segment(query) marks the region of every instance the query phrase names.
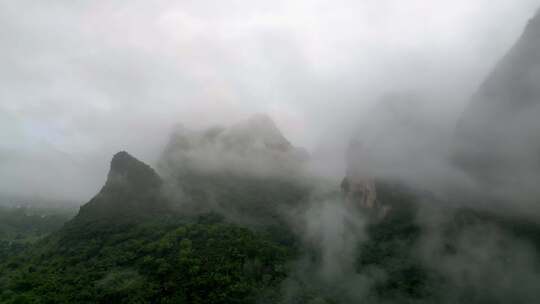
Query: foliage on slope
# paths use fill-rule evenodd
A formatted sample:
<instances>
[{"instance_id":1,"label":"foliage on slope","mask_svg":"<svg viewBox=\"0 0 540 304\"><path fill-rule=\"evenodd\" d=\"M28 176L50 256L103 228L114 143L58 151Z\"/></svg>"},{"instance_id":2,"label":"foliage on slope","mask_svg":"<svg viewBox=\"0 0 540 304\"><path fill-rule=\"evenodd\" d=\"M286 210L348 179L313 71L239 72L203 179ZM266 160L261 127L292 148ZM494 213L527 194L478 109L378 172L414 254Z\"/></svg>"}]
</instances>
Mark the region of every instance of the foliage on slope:
<instances>
[{"instance_id":1,"label":"foliage on slope","mask_svg":"<svg viewBox=\"0 0 540 304\"><path fill-rule=\"evenodd\" d=\"M201 216L197 220L179 219L159 219L138 224L111 226L97 230L78 239L61 233L52 236L26 255L22 255L3 264L0 279L0 302L6 303L253 303L260 297L278 297L274 291L287 274L287 263L295 254L294 248L285 246L273 239L272 235L227 223L215 215Z\"/></svg>"}]
</instances>

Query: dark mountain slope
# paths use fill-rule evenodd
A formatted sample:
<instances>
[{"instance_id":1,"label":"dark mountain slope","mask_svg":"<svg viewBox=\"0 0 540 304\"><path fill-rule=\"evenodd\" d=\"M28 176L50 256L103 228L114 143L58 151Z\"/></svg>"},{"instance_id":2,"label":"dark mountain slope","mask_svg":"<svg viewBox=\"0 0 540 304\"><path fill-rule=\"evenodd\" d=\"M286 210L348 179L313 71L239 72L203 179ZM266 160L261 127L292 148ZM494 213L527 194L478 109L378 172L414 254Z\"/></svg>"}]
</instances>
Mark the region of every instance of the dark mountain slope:
<instances>
[{"instance_id":1,"label":"dark mountain slope","mask_svg":"<svg viewBox=\"0 0 540 304\"><path fill-rule=\"evenodd\" d=\"M513 183L517 184L522 183L533 176L538 176L540 169L540 12L529 22L523 34L517 43L501 61L485 81L471 100L458 125L456 142L457 146L456 159L461 166L478 178L491 182Z\"/></svg>"},{"instance_id":2,"label":"dark mountain slope","mask_svg":"<svg viewBox=\"0 0 540 304\"><path fill-rule=\"evenodd\" d=\"M132 218L143 218L166 213L170 210L160 197L160 192L162 184L162 180L152 168L128 154L127 152L119 152L112 159L106 183L97 195L85 205L81 207L79 214L74 219L72 224L79 224L84 222L103 221L111 221L126 220Z\"/></svg>"}]
</instances>

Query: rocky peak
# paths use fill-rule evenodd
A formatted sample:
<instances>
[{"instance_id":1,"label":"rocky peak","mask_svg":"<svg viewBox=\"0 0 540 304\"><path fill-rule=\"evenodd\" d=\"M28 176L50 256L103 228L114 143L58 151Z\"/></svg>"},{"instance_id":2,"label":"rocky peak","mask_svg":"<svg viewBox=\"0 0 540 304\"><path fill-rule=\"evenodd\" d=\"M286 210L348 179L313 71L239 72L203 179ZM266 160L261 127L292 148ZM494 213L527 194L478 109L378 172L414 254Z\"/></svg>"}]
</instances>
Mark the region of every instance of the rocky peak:
<instances>
[{"instance_id":1,"label":"rocky peak","mask_svg":"<svg viewBox=\"0 0 540 304\"><path fill-rule=\"evenodd\" d=\"M73 221L74 223L97 222L103 222L107 223L110 219L119 220L133 219L151 216L157 214L163 214L169 211L165 202L161 199L160 194L162 180L151 167L140 161L126 152L118 152L112 159L106 183L97 195L86 204L82 206L79 213Z\"/></svg>"},{"instance_id":2,"label":"rocky peak","mask_svg":"<svg viewBox=\"0 0 540 304\"><path fill-rule=\"evenodd\" d=\"M125 151L123 151L114 155L112 159L106 185L109 186L126 186L135 187L139 189L152 188L156 187L161 183L161 179L151 167L135 158Z\"/></svg>"}]
</instances>

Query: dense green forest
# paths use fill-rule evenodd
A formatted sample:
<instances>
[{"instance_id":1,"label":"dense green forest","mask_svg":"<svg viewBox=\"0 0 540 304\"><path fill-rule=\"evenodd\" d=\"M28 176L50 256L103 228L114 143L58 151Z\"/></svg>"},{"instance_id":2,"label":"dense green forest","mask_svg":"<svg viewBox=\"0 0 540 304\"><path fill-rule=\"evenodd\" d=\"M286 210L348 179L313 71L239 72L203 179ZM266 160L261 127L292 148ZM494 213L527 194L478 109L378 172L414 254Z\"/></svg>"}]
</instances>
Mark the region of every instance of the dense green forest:
<instances>
[{"instance_id":1,"label":"dense green forest","mask_svg":"<svg viewBox=\"0 0 540 304\"><path fill-rule=\"evenodd\" d=\"M494 291L462 285L452 277L452 273L422 257L419 248L429 231L418 219L424 208L413 193L395 186L380 184L380 199L392 204L393 210L382 219L370 221L365 228L367 236L355 239L353 268L349 273L330 278L319 277L319 268L324 258L320 249L304 241L301 233L293 227L277 222L254 226L236 222L218 213L157 215L151 218L127 218L109 223L80 221L71 221L55 232L62 220L38 223L34 221L25 235L29 238L38 237L21 248L12 248L0 262L0 303L354 303L360 299L367 303L506 303L510 290ZM459 257L478 264L469 270L488 271L482 267L504 267L513 278L520 276L507 268L521 265L515 255L501 246L514 244L518 240L539 248L540 226L520 219L462 208L450 208L436 211L447 215L439 225L442 239L435 249L438 264ZM462 246L463 237L478 229L484 233L487 226L500 232L497 247L489 247L493 256L485 261L482 256L468 260L469 249ZM514 295L514 303L529 303L536 294L525 288L523 293ZM537 268L522 277L538 275ZM10 210L14 215L20 210ZM526 266L539 267L535 263Z\"/></svg>"},{"instance_id":2,"label":"dense green forest","mask_svg":"<svg viewBox=\"0 0 540 304\"><path fill-rule=\"evenodd\" d=\"M73 217L76 211L75 209L65 208L60 207L56 208L43 208L25 206L13 207L4 207L0 206L0 261L15 253L20 251L43 238L49 234L60 229L62 225Z\"/></svg>"},{"instance_id":3,"label":"dense green forest","mask_svg":"<svg viewBox=\"0 0 540 304\"><path fill-rule=\"evenodd\" d=\"M179 219L165 218L143 223L129 223L114 225L91 231L58 233L44 240L34 250L11 259L1 268L7 275L1 278L2 293L0 298L5 302L26 303L229 303L233 298L242 303L251 303L257 295L267 291L269 299L276 296L271 290L287 275L286 262L295 255L294 247L281 244L266 232L256 232L246 228L226 223L217 215L210 214L196 219Z\"/></svg>"}]
</instances>

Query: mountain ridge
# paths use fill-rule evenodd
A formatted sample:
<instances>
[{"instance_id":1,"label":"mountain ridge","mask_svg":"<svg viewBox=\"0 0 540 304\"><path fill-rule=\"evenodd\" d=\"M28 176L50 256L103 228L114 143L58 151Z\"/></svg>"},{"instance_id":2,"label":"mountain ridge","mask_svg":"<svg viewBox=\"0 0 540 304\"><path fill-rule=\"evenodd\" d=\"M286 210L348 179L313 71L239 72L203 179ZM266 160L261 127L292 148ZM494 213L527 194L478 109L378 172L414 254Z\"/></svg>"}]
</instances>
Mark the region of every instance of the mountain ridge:
<instances>
[{"instance_id":1,"label":"mountain ridge","mask_svg":"<svg viewBox=\"0 0 540 304\"><path fill-rule=\"evenodd\" d=\"M528 23L523 33L514 45L495 67L472 97L457 125L455 141L455 160L457 164L478 179L491 184L516 184L523 183L540 172L540 123L537 118L540 114L540 9Z\"/></svg>"}]
</instances>

